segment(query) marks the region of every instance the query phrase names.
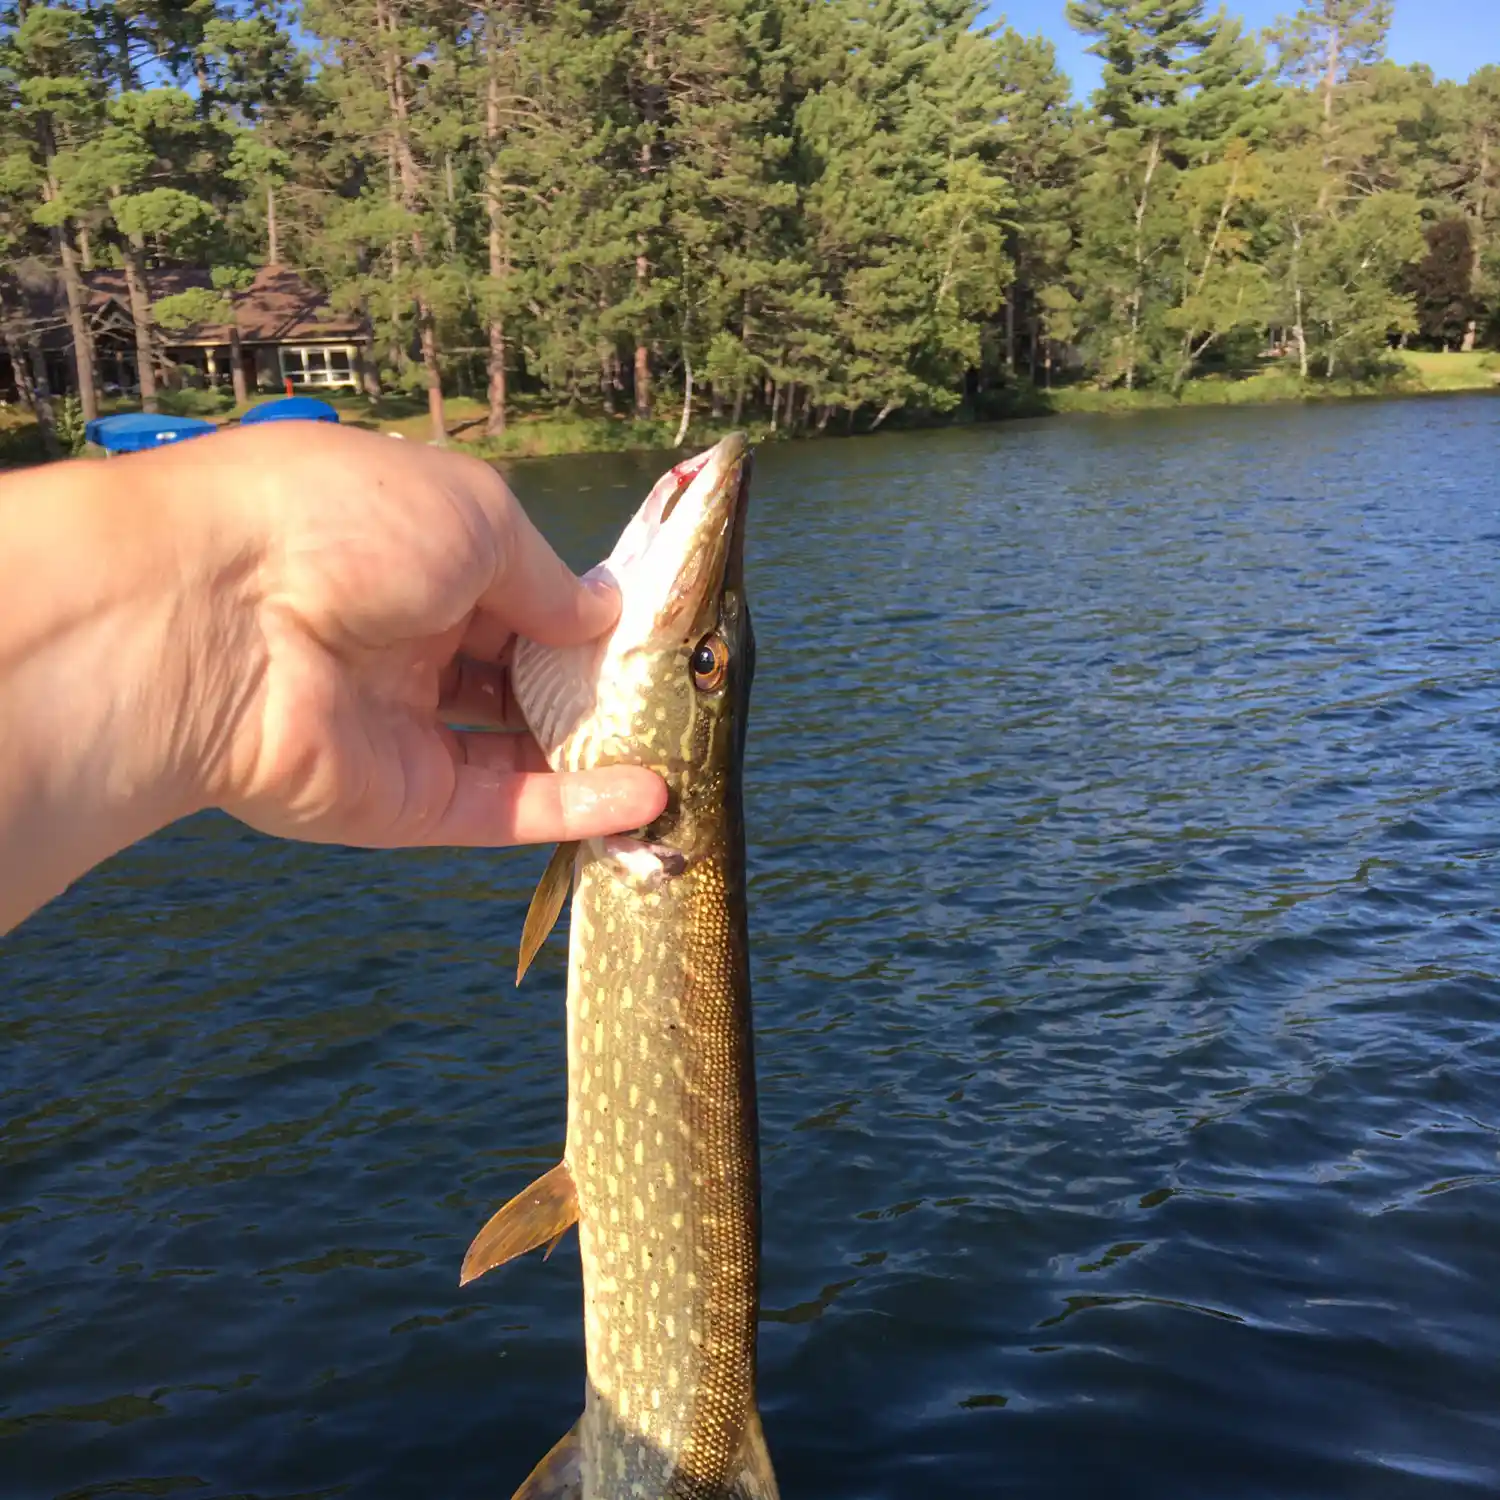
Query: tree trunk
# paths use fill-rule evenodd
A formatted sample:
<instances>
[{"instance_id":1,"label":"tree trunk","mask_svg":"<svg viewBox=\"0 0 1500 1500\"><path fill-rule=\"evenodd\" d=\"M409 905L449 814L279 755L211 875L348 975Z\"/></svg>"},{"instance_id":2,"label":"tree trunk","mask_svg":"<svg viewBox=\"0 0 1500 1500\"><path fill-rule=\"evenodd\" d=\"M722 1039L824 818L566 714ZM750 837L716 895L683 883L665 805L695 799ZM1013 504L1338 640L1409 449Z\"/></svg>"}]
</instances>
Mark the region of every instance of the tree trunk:
<instances>
[{"instance_id":1,"label":"tree trunk","mask_svg":"<svg viewBox=\"0 0 1500 1500\"><path fill-rule=\"evenodd\" d=\"M1324 71L1320 84L1322 111L1322 158L1323 180L1320 187L1317 209L1320 214L1327 211L1332 188L1333 144L1333 109L1342 39L1342 28L1335 22L1330 25L1326 46Z\"/></svg>"},{"instance_id":2,"label":"tree trunk","mask_svg":"<svg viewBox=\"0 0 1500 1500\"><path fill-rule=\"evenodd\" d=\"M153 359L153 343L151 331L151 304L144 263L144 238L138 234L126 235L122 251L128 297L132 318L136 348L140 399L144 412L158 412L158 396Z\"/></svg>"},{"instance_id":3,"label":"tree trunk","mask_svg":"<svg viewBox=\"0 0 1500 1500\"><path fill-rule=\"evenodd\" d=\"M493 436L504 433L507 426L507 411L506 342L504 322L498 315L490 320L488 334L489 338L486 433Z\"/></svg>"},{"instance_id":4,"label":"tree trunk","mask_svg":"<svg viewBox=\"0 0 1500 1500\"><path fill-rule=\"evenodd\" d=\"M450 259L456 259L458 251L456 222L457 216L456 187L452 151L444 154L444 188L446 208L445 238Z\"/></svg>"},{"instance_id":5,"label":"tree trunk","mask_svg":"<svg viewBox=\"0 0 1500 1500\"><path fill-rule=\"evenodd\" d=\"M87 316L86 290L81 279L68 225L64 223L51 226L49 235L61 269L67 304L76 382L83 415L86 421L98 416L97 384L92 339ZM56 142L51 117L44 114L38 122L38 141L46 167L43 194L45 202L55 202L60 192L54 169Z\"/></svg>"},{"instance_id":6,"label":"tree trunk","mask_svg":"<svg viewBox=\"0 0 1500 1500\"><path fill-rule=\"evenodd\" d=\"M81 265L81 269L85 272L93 270L93 261L91 239L86 225L80 224L78 229L79 254Z\"/></svg>"},{"instance_id":7,"label":"tree trunk","mask_svg":"<svg viewBox=\"0 0 1500 1500\"><path fill-rule=\"evenodd\" d=\"M731 426L738 427L741 423L745 398L745 388L742 381L736 388L731 417Z\"/></svg>"},{"instance_id":8,"label":"tree trunk","mask_svg":"<svg viewBox=\"0 0 1500 1500\"><path fill-rule=\"evenodd\" d=\"M1301 221L1293 220L1293 247L1292 270L1295 311L1293 334L1298 351L1300 379L1307 381L1309 374L1309 362L1303 312L1303 291L1300 274L1300 259L1302 243Z\"/></svg>"},{"instance_id":9,"label":"tree trunk","mask_svg":"<svg viewBox=\"0 0 1500 1500\"><path fill-rule=\"evenodd\" d=\"M419 295L416 300L420 345L427 382L428 406L434 444L446 446L447 435L439 355L434 316L425 299Z\"/></svg>"},{"instance_id":10,"label":"tree trunk","mask_svg":"<svg viewBox=\"0 0 1500 1500\"><path fill-rule=\"evenodd\" d=\"M238 328L234 321L234 312L231 306L230 317L230 337L229 342L233 396L237 407L245 407L249 401L248 383L245 374L243 346Z\"/></svg>"},{"instance_id":11,"label":"tree trunk","mask_svg":"<svg viewBox=\"0 0 1500 1500\"><path fill-rule=\"evenodd\" d=\"M689 356L684 348L684 395L679 426L673 444L674 448L682 446L687 436L691 418L693 387L693 372Z\"/></svg>"},{"instance_id":12,"label":"tree trunk","mask_svg":"<svg viewBox=\"0 0 1500 1500\"><path fill-rule=\"evenodd\" d=\"M1039 359L1040 319L1035 307L1035 300L1029 322L1029 377L1031 385L1035 387L1038 381Z\"/></svg>"},{"instance_id":13,"label":"tree trunk","mask_svg":"<svg viewBox=\"0 0 1500 1500\"><path fill-rule=\"evenodd\" d=\"M498 61L498 24L495 9L491 6L486 13L486 41L489 69L485 135L490 157L486 173L486 208L488 220L489 276L493 284L491 296L497 296L499 287L507 278L506 250L499 179L498 144L501 136ZM506 334L503 316L498 310L491 310L488 327L488 376L486 433L493 436L504 433L507 425Z\"/></svg>"},{"instance_id":14,"label":"tree trunk","mask_svg":"<svg viewBox=\"0 0 1500 1500\"><path fill-rule=\"evenodd\" d=\"M281 263L276 188L274 181L268 183L266 191L266 206L267 264L275 267Z\"/></svg>"},{"instance_id":15,"label":"tree trunk","mask_svg":"<svg viewBox=\"0 0 1500 1500\"><path fill-rule=\"evenodd\" d=\"M1007 375L1013 378L1016 370L1016 314L1015 307L1016 283L1012 282L1007 295L1005 306L1005 366Z\"/></svg>"},{"instance_id":16,"label":"tree trunk","mask_svg":"<svg viewBox=\"0 0 1500 1500\"><path fill-rule=\"evenodd\" d=\"M634 400L636 417L640 420L649 420L652 412L650 353L649 346L643 337L638 335L634 352ZM649 263L645 255L638 255L636 262L637 287L644 292L649 276Z\"/></svg>"},{"instance_id":17,"label":"tree trunk","mask_svg":"<svg viewBox=\"0 0 1500 1500\"><path fill-rule=\"evenodd\" d=\"M1131 391L1134 386L1139 329L1144 293L1144 267L1145 263L1144 222L1151 184L1160 161L1161 140L1159 136L1153 136L1141 192L1135 207L1135 237L1134 244L1135 282L1130 301L1130 322L1125 371L1125 388Z\"/></svg>"},{"instance_id":18,"label":"tree trunk","mask_svg":"<svg viewBox=\"0 0 1500 1500\"><path fill-rule=\"evenodd\" d=\"M1471 254L1469 296L1473 297L1482 272L1483 256L1483 232L1486 203L1486 186L1489 169L1489 138L1487 132L1482 139L1478 178L1478 198L1471 215ZM1471 317L1467 322L1461 347L1464 353L1472 352L1477 344L1478 318Z\"/></svg>"},{"instance_id":19,"label":"tree trunk","mask_svg":"<svg viewBox=\"0 0 1500 1500\"><path fill-rule=\"evenodd\" d=\"M85 288L80 275L72 244L65 226L55 226L51 232L54 248L60 261L68 310L76 384L84 420L89 421L98 416L97 385L94 364L94 348L88 323Z\"/></svg>"},{"instance_id":20,"label":"tree trunk","mask_svg":"<svg viewBox=\"0 0 1500 1500\"><path fill-rule=\"evenodd\" d=\"M393 138L403 209L415 216L419 206L419 184L417 166L410 139L409 111L401 65L394 41L395 24L385 0L376 0L377 28L384 34L389 29L392 39L385 52L386 79L393 120ZM432 429L432 443L446 447L447 435L435 315L425 295L418 291L414 297L420 349L427 384L428 406ZM425 257L424 238L419 228L409 234L414 263L419 269Z\"/></svg>"},{"instance_id":21,"label":"tree trunk","mask_svg":"<svg viewBox=\"0 0 1500 1500\"><path fill-rule=\"evenodd\" d=\"M367 351L364 345L357 345L355 346L354 363L354 371L359 388L364 395L373 400L381 395L378 372L371 359L372 351Z\"/></svg>"},{"instance_id":22,"label":"tree trunk","mask_svg":"<svg viewBox=\"0 0 1500 1500\"><path fill-rule=\"evenodd\" d=\"M56 416L44 355L39 343L34 336L28 335L25 341L30 366L32 403L42 437L44 448L49 457L61 456L61 448L56 429Z\"/></svg>"},{"instance_id":23,"label":"tree trunk","mask_svg":"<svg viewBox=\"0 0 1500 1500\"><path fill-rule=\"evenodd\" d=\"M634 383L635 413L638 420L649 420L652 414L650 352L644 304L651 271L646 238L643 232L639 239L636 260L636 291L642 305L637 315L640 323L636 338L634 356ZM652 169L652 140L648 137L640 146L638 170L643 182L648 178ZM654 131L656 120L656 110L649 94L642 107L643 123ZM648 42L643 61L649 74L655 71L655 48Z\"/></svg>"}]
</instances>

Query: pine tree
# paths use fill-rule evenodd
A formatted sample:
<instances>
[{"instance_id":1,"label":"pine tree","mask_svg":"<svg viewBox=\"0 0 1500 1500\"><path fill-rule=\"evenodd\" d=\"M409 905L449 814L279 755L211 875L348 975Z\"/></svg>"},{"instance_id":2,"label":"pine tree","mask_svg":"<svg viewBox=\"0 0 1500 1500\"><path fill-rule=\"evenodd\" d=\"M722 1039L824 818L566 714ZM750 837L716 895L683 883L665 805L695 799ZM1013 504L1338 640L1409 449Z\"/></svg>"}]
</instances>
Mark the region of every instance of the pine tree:
<instances>
[{"instance_id":1,"label":"pine tree","mask_svg":"<svg viewBox=\"0 0 1500 1500\"><path fill-rule=\"evenodd\" d=\"M122 93L107 101L104 126L80 148L58 157L58 179L76 214L94 224L97 236L114 234L123 266L136 341L138 378L144 410L157 410L156 351L153 335L148 259L202 259L194 253L205 244L216 216L213 206L199 195L172 184L193 179L186 165L201 129L195 102L179 89L163 88Z\"/></svg>"},{"instance_id":2,"label":"pine tree","mask_svg":"<svg viewBox=\"0 0 1500 1500\"><path fill-rule=\"evenodd\" d=\"M290 38L266 14L245 17L214 17L205 26L195 55L228 135L227 179L244 187L260 218L266 265L282 263L282 197L295 170L309 173L308 66Z\"/></svg>"},{"instance_id":3,"label":"pine tree","mask_svg":"<svg viewBox=\"0 0 1500 1500\"><path fill-rule=\"evenodd\" d=\"M901 407L944 411L961 399L963 370L979 361L978 323L998 309L1011 273L1004 246L1004 223L1013 201L1001 167L1001 96L989 34L970 31L976 9L910 0L873 0L829 7L798 35L813 60L803 76L812 84L796 110L796 161L803 188L805 257L828 300L829 326L824 400L849 412L874 405L873 427Z\"/></svg>"},{"instance_id":4,"label":"pine tree","mask_svg":"<svg viewBox=\"0 0 1500 1500\"><path fill-rule=\"evenodd\" d=\"M1093 293L1090 310L1107 381L1117 379L1132 389L1142 360L1161 357L1166 346L1165 330L1150 319L1151 281L1170 254L1175 228L1169 202L1187 131L1196 61L1213 40L1216 27L1205 21L1203 0L1068 0L1068 24L1093 39L1088 49L1104 61L1102 81L1094 102L1098 135L1083 202L1084 224L1079 266ZM1120 182L1128 183L1128 199L1120 194Z\"/></svg>"},{"instance_id":5,"label":"pine tree","mask_svg":"<svg viewBox=\"0 0 1500 1500\"><path fill-rule=\"evenodd\" d=\"M1057 67L1055 47L1043 38L1029 38L1006 28L995 37L994 60L1002 97L1003 159L1016 200L1007 246L1016 272L1004 300L1003 367L1013 378L1017 369L1018 323L1026 316L1030 379L1035 385L1043 366L1050 383L1052 338L1072 338L1067 312L1075 303L1066 281L1067 258L1073 243L1073 214L1079 166L1078 119L1070 100L1070 83Z\"/></svg>"},{"instance_id":6,"label":"pine tree","mask_svg":"<svg viewBox=\"0 0 1500 1500\"><path fill-rule=\"evenodd\" d=\"M13 149L0 170L12 191L27 200L29 220L47 231L66 301L76 387L86 421L98 413L94 348L88 319L78 243L80 206L68 197L59 167L94 137L103 119L104 91L95 35L84 16L62 8L19 6L8 15L0 66L14 80Z\"/></svg>"},{"instance_id":7,"label":"pine tree","mask_svg":"<svg viewBox=\"0 0 1500 1500\"><path fill-rule=\"evenodd\" d=\"M1388 0L1306 0L1299 12L1272 33L1283 77L1296 86L1288 97L1270 206L1285 226L1290 253L1280 258L1282 293L1304 379L1316 358L1330 378L1341 368L1359 371L1383 359L1389 337L1415 329L1410 300L1400 289L1406 266L1421 252L1421 203L1393 166L1399 133L1412 116L1412 96L1381 63L1391 12Z\"/></svg>"},{"instance_id":8,"label":"pine tree","mask_svg":"<svg viewBox=\"0 0 1500 1500\"><path fill-rule=\"evenodd\" d=\"M1393 14L1393 0L1304 0L1297 12L1267 34L1280 53L1280 71L1289 81L1309 87L1315 92L1321 153L1320 212L1326 211L1341 182L1346 180L1359 165L1352 149L1359 139L1358 121L1351 121L1340 107L1349 80L1381 61Z\"/></svg>"},{"instance_id":9,"label":"pine tree","mask_svg":"<svg viewBox=\"0 0 1500 1500\"><path fill-rule=\"evenodd\" d=\"M345 296L368 305L383 291L387 300L386 328L398 348L404 324L403 307L411 308L434 443L447 443L439 319L452 302L463 275L444 255L441 163L429 151L459 102L441 87L450 80L432 64L442 44L452 43L465 18L463 10L414 0L360 0L356 4L309 0L305 14L307 26L329 44L332 62L321 81L347 153L349 175L358 193L329 218L329 247L349 267L340 278Z\"/></svg>"}]
</instances>

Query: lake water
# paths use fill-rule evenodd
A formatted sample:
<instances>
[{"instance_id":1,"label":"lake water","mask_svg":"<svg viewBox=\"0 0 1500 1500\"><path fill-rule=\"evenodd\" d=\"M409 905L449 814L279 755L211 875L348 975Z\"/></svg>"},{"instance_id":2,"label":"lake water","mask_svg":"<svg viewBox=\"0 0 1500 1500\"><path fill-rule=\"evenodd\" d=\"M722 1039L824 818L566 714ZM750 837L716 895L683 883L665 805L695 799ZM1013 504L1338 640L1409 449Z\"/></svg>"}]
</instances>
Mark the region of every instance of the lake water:
<instances>
[{"instance_id":1,"label":"lake water","mask_svg":"<svg viewBox=\"0 0 1500 1500\"><path fill-rule=\"evenodd\" d=\"M1477 398L1021 424L766 449L758 461L748 569L760 648L747 777L766 1218L761 1397L785 1500L1035 1497L1046 1500L1433 1499L1500 1492L1500 401ZM492 1208L558 1157L564 1125L563 944L555 940L518 994L509 976L539 852L368 854L277 845L203 817L118 858L0 946L0 1498L14 1500L143 1496L504 1500L580 1409L583 1375L576 1241L457 1289L461 1253ZM517 468L516 487L575 564L601 554L661 466L661 457L577 459Z\"/></svg>"}]
</instances>

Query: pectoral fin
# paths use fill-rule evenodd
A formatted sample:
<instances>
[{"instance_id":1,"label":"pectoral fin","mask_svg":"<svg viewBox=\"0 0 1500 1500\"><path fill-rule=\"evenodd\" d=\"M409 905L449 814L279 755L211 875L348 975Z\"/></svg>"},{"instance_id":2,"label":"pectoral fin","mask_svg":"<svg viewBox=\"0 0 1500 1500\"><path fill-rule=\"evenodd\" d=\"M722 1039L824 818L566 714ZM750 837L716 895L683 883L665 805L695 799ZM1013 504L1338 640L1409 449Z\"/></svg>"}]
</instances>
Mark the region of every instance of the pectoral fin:
<instances>
[{"instance_id":1,"label":"pectoral fin","mask_svg":"<svg viewBox=\"0 0 1500 1500\"><path fill-rule=\"evenodd\" d=\"M580 1500L582 1487L580 1419L537 1465L514 1495L512 1500Z\"/></svg>"},{"instance_id":2,"label":"pectoral fin","mask_svg":"<svg viewBox=\"0 0 1500 1500\"><path fill-rule=\"evenodd\" d=\"M525 918L519 951L516 981L518 986L536 954L555 925L571 888L574 861L579 847L578 840L560 843L554 851L540 879Z\"/></svg>"},{"instance_id":3,"label":"pectoral fin","mask_svg":"<svg viewBox=\"0 0 1500 1500\"><path fill-rule=\"evenodd\" d=\"M739 1467L734 1480L732 1493L736 1500L779 1500L779 1492L758 1412L752 1411L740 1448Z\"/></svg>"},{"instance_id":4,"label":"pectoral fin","mask_svg":"<svg viewBox=\"0 0 1500 1500\"><path fill-rule=\"evenodd\" d=\"M496 1266L547 1243L548 1255L579 1216L576 1188L565 1160L559 1163L504 1205L485 1225L470 1246L461 1268L460 1285L465 1285Z\"/></svg>"}]
</instances>

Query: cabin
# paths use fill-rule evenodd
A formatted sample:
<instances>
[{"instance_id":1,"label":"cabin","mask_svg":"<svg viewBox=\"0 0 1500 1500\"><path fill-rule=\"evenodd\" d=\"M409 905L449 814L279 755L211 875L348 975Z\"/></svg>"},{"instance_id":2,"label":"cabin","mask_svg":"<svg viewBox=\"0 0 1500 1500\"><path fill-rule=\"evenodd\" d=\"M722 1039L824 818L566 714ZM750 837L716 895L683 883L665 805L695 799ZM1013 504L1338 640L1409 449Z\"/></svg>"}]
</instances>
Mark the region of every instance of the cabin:
<instances>
[{"instance_id":1,"label":"cabin","mask_svg":"<svg viewBox=\"0 0 1500 1500\"><path fill-rule=\"evenodd\" d=\"M248 289L232 294L233 323L212 323L174 330L155 328L160 364L167 386L232 387L234 358L240 359L248 391L362 390L378 394L369 325L362 317L333 310L325 296L289 266L260 267ZM130 395L138 392L136 340L124 270L108 268L83 272L97 373L103 395ZM40 345L52 391L57 395L74 390L70 335L62 287L55 283L43 288L32 287L26 300L35 326L41 326ZM155 269L147 274L153 301L189 290L212 289L211 275L202 268ZM14 399L9 368L0 368L0 399Z\"/></svg>"}]
</instances>

